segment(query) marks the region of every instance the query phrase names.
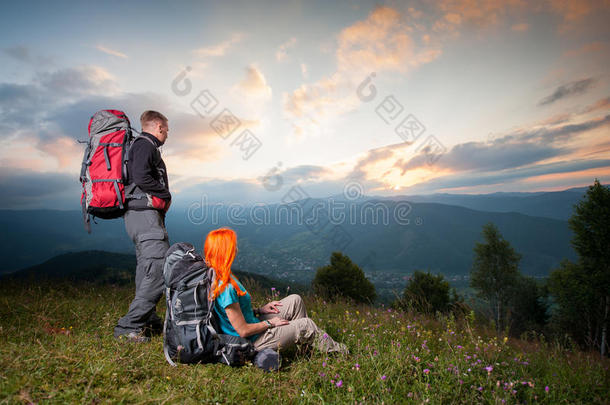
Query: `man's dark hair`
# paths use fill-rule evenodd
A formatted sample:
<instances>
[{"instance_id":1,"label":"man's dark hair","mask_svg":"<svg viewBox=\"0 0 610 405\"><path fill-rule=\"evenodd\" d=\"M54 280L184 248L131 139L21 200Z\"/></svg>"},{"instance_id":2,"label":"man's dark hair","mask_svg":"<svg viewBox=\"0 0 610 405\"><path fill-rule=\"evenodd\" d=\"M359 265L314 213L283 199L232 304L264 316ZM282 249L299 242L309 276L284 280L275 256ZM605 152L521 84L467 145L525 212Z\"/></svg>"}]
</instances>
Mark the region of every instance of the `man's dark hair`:
<instances>
[{"instance_id":1,"label":"man's dark hair","mask_svg":"<svg viewBox=\"0 0 610 405\"><path fill-rule=\"evenodd\" d=\"M140 118L141 124L143 126L148 123L152 121L155 121L161 123L167 123L169 119L159 112L151 110L146 110L148 111L143 112Z\"/></svg>"}]
</instances>

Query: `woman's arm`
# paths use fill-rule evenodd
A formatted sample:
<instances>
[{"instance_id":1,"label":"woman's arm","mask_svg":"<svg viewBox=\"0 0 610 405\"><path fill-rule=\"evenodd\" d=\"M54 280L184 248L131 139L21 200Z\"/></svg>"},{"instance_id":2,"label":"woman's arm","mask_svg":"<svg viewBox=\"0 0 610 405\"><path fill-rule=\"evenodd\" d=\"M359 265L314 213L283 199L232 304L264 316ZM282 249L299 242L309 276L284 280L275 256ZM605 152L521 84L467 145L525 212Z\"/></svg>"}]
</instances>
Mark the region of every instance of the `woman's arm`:
<instances>
[{"instance_id":1,"label":"woman's arm","mask_svg":"<svg viewBox=\"0 0 610 405\"><path fill-rule=\"evenodd\" d=\"M225 307L225 311L231 324L239 336L243 338L264 332L271 327L274 327L288 324L289 322L286 320L275 317L266 321L255 323L247 323L240 308L239 303L234 303Z\"/></svg>"}]
</instances>

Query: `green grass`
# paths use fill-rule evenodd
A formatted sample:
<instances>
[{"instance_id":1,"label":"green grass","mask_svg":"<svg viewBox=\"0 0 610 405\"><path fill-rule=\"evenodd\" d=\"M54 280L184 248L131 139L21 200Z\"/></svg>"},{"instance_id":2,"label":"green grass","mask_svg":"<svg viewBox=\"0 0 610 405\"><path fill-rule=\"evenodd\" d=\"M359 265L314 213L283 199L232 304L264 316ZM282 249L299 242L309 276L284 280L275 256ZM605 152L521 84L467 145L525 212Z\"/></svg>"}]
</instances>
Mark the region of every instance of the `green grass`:
<instances>
[{"instance_id":1,"label":"green grass","mask_svg":"<svg viewBox=\"0 0 610 405\"><path fill-rule=\"evenodd\" d=\"M300 354L285 359L279 373L264 373L251 365L240 368L232 368L219 364L170 367L164 360L160 336L148 344L127 344L116 341L111 334L117 320L125 311L132 297L132 287L117 287L89 284L72 285L59 283L43 286L28 286L14 282L5 282L0 288L0 403L103 403L112 402L135 403L274 403L287 402L340 403L524 403L608 403L609 384L608 360L601 361L595 353L569 353L543 341L531 342L497 339L485 331L474 327L469 320L431 319L419 315L344 303L328 304L314 297L306 297L309 315L334 338L347 344L353 354L329 356L317 352ZM269 298L253 292L258 304ZM159 306L159 313L164 314L163 299Z\"/></svg>"}]
</instances>

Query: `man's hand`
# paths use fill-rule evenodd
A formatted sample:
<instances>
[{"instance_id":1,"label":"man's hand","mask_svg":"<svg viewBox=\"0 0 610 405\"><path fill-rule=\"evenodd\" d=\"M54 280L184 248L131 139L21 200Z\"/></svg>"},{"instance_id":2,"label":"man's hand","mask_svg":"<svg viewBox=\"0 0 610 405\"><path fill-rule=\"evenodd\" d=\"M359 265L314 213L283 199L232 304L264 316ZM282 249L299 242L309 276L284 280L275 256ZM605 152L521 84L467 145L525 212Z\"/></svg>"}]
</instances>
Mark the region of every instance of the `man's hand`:
<instances>
[{"instance_id":1,"label":"man's hand","mask_svg":"<svg viewBox=\"0 0 610 405\"><path fill-rule=\"evenodd\" d=\"M270 314L279 313L280 311L278 307L278 306L282 306L282 303L279 301L272 301L260 308L260 314Z\"/></svg>"}]
</instances>

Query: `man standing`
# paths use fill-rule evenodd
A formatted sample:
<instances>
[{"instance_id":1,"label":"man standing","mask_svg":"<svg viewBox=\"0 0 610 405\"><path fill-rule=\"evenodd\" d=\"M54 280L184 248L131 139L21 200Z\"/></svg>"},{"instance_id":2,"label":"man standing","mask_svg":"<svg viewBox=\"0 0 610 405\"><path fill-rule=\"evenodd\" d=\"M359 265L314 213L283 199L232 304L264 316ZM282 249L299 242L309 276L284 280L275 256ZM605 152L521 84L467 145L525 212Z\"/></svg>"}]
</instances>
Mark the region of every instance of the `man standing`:
<instances>
[{"instance_id":1,"label":"man standing","mask_svg":"<svg viewBox=\"0 0 610 405\"><path fill-rule=\"evenodd\" d=\"M141 116L142 133L134 141L129 151L127 166L129 182L126 188L126 210L124 220L127 233L135 245L137 262L136 273L136 293L126 315L120 318L114 330L115 338L138 342L148 342L152 333L160 333L162 329L162 321L156 313L156 305L163 294L164 284L163 274L164 256L169 247L168 235L165 226L165 215L171 202L166 168L158 148L166 141L169 129L168 120L164 115L156 111L145 111Z\"/></svg>"}]
</instances>

